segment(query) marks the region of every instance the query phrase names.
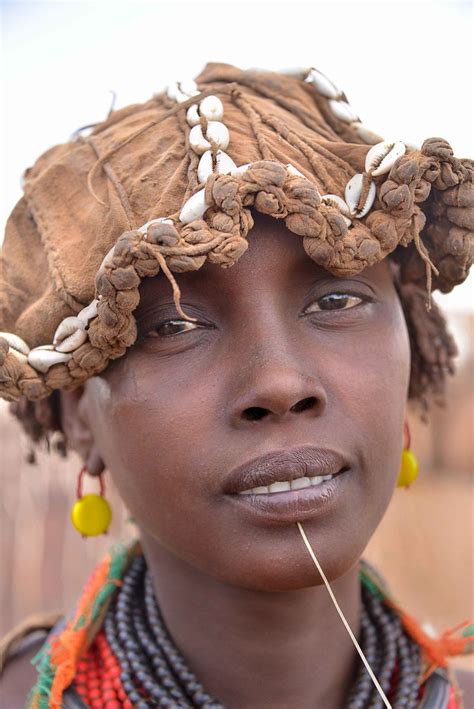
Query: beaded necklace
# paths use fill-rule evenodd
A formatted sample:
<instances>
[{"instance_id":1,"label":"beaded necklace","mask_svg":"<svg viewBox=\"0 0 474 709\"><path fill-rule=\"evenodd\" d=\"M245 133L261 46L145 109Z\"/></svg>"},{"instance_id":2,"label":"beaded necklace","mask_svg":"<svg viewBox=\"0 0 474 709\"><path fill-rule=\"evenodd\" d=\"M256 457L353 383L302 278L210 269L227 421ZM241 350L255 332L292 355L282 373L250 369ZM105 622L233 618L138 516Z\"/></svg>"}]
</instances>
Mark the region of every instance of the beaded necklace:
<instances>
[{"instance_id":1,"label":"beaded necklace","mask_svg":"<svg viewBox=\"0 0 474 709\"><path fill-rule=\"evenodd\" d=\"M114 699L129 702L138 709L154 706L161 707L206 707L216 709L224 709L224 705L210 697L186 664L167 632L154 595L151 579L143 557L137 557L124 577L122 586L109 607L95 655L90 655L80 666L75 682L75 688L84 701L95 709L93 701ZM419 690L418 680L421 668L420 649L416 642L404 634L400 619L370 590L362 586L363 603L362 626L362 646L385 691L392 689L392 700L396 705L410 707L415 705ZM357 709L375 705L378 694L362 664L349 697L347 707ZM112 682L119 675L120 681ZM116 659L116 663L110 660L111 656Z\"/></svg>"},{"instance_id":2,"label":"beaded necklace","mask_svg":"<svg viewBox=\"0 0 474 709\"><path fill-rule=\"evenodd\" d=\"M28 708L37 709L86 706L94 709L144 709L158 707L224 709L224 705L210 696L186 664L165 627L154 593L151 579L139 543L127 548L119 544L97 567L90 578L73 617L60 629L53 628L46 643L33 661L39 671L39 678L29 697ZM393 707L455 709L460 707L455 690L445 671L446 656L472 651L473 626L466 628L460 637L453 637L454 631L448 631L437 639L429 638L412 618L403 612L390 596L383 581L373 568L361 559L360 571L362 606L360 643L369 662ZM347 699L346 709L362 709L382 706L368 674L362 664Z\"/></svg>"}]
</instances>

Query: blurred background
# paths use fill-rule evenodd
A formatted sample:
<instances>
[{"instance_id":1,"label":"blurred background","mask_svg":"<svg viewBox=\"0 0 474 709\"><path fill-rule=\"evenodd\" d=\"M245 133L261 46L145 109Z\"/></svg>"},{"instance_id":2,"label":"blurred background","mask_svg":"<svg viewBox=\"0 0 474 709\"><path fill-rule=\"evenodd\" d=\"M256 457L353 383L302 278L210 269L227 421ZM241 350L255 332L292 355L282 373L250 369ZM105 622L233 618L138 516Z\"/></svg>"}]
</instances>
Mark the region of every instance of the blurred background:
<instances>
[{"instance_id":1,"label":"blurred background","mask_svg":"<svg viewBox=\"0 0 474 709\"><path fill-rule=\"evenodd\" d=\"M0 7L2 76L1 143L2 157L0 218L2 226L21 193L21 175L47 147L67 140L76 129L104 119L114 99L116 107L145 100L174 80L196 75L208 61L222 61L246 68L280 69L296 66L316 66L341 86L367 126L381 134L421 145L425 137L441 135L450 141L458 157L473 156L473 8L471 2L308 2L208 2L96 2L2 2ZM409 489L396 490L388 511L367 550L366 556L378 566L407 610L439 632L473 615L473 569L474 508L472 503L473 429L474 290L472 277L454 293L435 297L446 311L460 348L457 377L450 382L447 409L433 412L427 425L412 418L412 446L421 462L420 479ZM107 537L82 540L69 521L80 463L74 455L65 461L56 454L39 453L37 466L25 463L27 444L3 400L0 404L1 499L0 504L0 635L34 610L70 609L89 571L114 539L133 536L134 530L108 476L107 495L114 509L114 521Z\"/></svg>"}]
</instances>

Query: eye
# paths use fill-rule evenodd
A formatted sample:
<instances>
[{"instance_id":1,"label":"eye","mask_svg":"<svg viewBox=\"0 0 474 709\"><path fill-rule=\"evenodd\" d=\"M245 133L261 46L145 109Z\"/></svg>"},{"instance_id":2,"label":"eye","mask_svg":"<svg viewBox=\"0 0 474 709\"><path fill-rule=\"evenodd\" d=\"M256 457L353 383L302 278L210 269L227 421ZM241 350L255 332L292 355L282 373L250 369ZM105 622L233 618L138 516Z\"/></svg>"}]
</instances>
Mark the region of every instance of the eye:
<instances>
[{"instance_id":1,"label":"eye","mask_svg":"<svg viewBox=\"0 0 474 709\"><path fill-rule=\"evenodd\" d=\"M335 311L348 310L353 308L368 300L367 298L347 293L331 293L323 296L306 308L305 312Z\"/></svg>"},{"instance_id":2,"label":"eye","mask_svg":"<svg viewBox=\"0 0 474 709\"><path fill-rule=\"evenodd\" d=\"M177 335L201 327L199 324L185 320L175 319L177 320L167 320L156 326L152 330L147 333L147 336L152 337L164 337Z\"/></svg>"}]
</instances>

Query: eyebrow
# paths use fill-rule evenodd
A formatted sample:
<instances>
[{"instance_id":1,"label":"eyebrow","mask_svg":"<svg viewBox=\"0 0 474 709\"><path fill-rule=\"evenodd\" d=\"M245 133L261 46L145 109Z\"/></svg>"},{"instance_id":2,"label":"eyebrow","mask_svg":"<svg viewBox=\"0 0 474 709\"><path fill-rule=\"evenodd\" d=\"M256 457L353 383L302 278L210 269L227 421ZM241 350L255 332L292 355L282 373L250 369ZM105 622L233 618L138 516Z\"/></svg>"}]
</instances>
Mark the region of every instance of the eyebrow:
<instances>
[{"instance_id":1,"label":"eyebrow","mask_svg":"<svg viewBox=\"0 0 474 709\"><path fill-rule=\"evenodd\" d=\"M215 274L219 276L211 282L207 279L208 273L201 272L196 279L197 272L187 272L188 276L183 285L183 279L179 280L179 276L184 275L178 273L178 283L181 289L181 301L185 307L186 300L195 300L207 303L220 303L223 299L215 296L216 288L219 293L219 286L227 276L226 269L216 270L220 267L214 264ZM171 287L167 279L163 277L161 273L147 280L147 287L142 280L142 287L146 288L135 311L135 317L139 318L150 312L154 305L174 305ZM322 284L324 286L343 282L348 288L350 284L362 284L376 294L376 288L368 278L363 278L362 273L349 276L334 276L307 257L309 263L316 267L307 272L304 279L299 278L296 285L308 291ZM203 288L203 282L207 287Z\"/></svg>"},{"instance_id":2,"label":"eyebrow","mask_svg":"<svg viewBox=\"0 0 474 709\"><path fill-rule=\"evenodd\" d=\"M199 270L180 273L175 273L174 275L180 288L182 297L184 295L183 291L189 290L191 295L201 294L206 290L210 290L225 285L228 275L229 269L224 269L216 264L209 264L209 268L206 271L207 261ZM169 282L160 271L160 273L141 282L139 289L147 294L152 293L156 296L162 292L164 297L172 296L172 291ZM301 262L302 264L307 262L316 268L310 277L308 273L308 281L311 277L315 280L319 280L319 277L328 277L322 268L315 263L311 261L309 257L303 255ZM295 263L292 268L287 268L289 273L294 272Z\"/></svg>"}]
</instances>

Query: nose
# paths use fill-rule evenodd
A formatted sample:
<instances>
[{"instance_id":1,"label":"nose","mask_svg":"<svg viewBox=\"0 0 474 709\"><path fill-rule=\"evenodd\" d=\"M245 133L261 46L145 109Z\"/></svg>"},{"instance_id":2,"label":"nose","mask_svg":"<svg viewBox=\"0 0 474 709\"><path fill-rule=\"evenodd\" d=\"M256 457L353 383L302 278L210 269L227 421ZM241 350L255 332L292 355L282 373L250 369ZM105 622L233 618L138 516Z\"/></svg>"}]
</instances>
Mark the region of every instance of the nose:
<instances>
[{"instance_id":1,"label":"nose","mask_svg":"<svg viewBox=\"0 0 474 709\"><path fill-rule=\"evenodd\" d=\"M241 394L236 397L233 409L233 420L236 425L263 420L272 421L290 420L296 417L313 417L321 415L327 404L326 392L319 379L313 372L308 371L308 366L301 360L286 352L279 355L271 354L267 350L247 360L239 375Z\"/></svg>"}]
</instances>

